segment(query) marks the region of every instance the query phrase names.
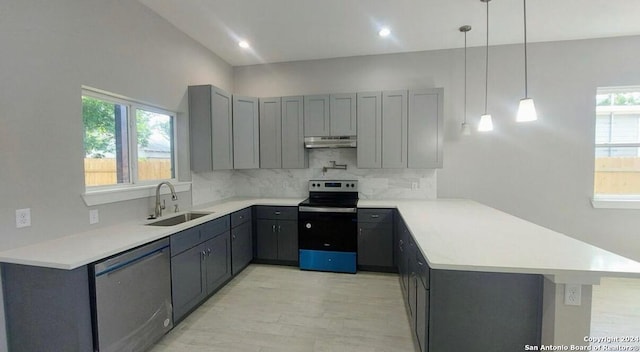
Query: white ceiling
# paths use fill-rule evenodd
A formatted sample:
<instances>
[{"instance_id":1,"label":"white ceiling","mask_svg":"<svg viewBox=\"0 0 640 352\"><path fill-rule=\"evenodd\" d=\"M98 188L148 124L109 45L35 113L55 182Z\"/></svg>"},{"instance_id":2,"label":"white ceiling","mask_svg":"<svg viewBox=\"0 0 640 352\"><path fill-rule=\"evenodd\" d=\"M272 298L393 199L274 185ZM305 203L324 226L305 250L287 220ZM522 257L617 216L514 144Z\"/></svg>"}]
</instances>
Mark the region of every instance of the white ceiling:
<instances>
[{"instance_id":1,"label":"white ceiling","mask_svg":"<svg viewBox=\"0 0 640 352\"><path fill-rule=\"evenodd\" d=\"M315 59L417 51L463 47L464 35L457 30L461 25L470 24L473 28L468 34L468 46L481 46L485 44L486 4L478 0L138 0L234 66ZM535 42L635 35L640 35L640 0L529 0L527 7L528 41ZM491 0L490 5L490 45L520 43L523 39L523 2L519 0ZM389 26L393 32L389 38L381 38L376 34L381 25ZM249 50L238 47L237 43L242 38L252 44Z\"/></svg>"}]
</instances>

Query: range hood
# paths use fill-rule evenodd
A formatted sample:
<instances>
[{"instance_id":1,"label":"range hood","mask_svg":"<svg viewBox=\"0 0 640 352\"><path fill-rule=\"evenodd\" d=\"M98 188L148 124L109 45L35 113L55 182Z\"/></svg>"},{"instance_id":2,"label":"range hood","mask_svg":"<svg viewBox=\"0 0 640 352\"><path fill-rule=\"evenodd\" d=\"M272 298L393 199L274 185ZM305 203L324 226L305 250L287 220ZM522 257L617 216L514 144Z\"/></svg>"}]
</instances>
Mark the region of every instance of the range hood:
<instances>
[{"instance_id":1,"label":"range hood","mask_svg":"<svg viewBox=\"0 0 640 352\"><path fill-rule=\"evenodd\" d=\"M357 141L356 136L325 136L321 137L305 137L304 142L305 148L355 148L357 145Z\"/></svg>"}]
</instances>

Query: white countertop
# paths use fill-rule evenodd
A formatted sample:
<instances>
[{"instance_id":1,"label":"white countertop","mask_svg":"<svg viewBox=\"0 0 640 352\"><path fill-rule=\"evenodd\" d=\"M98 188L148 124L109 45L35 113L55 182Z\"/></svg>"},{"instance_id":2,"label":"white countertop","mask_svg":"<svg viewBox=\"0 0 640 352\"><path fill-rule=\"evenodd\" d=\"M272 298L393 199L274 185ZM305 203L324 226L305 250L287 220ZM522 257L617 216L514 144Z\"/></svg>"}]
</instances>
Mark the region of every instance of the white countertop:
<instances>
[{"instance_id":1,"label":"white countertop","mask_svg":"<svg viewBox=\"0 0 640 352\"><path fill-rule=\"evenodd\" d=\"M597 283L601 276L640 277L640 263L564 235L470 200L445 200L423 201L401 200L359 200L359 208L397 208L431 268L438 269L542 274L557 282ZM170 235L185 229L254 205L296 206L303 198L234 198L197 207L193 210L214 213L182 224L168 227L145 226L149 221L134 221L101 228L23 247L0 252L0 262L40 266L62 269L73 269Z\"/></svg>"}]
</instances>

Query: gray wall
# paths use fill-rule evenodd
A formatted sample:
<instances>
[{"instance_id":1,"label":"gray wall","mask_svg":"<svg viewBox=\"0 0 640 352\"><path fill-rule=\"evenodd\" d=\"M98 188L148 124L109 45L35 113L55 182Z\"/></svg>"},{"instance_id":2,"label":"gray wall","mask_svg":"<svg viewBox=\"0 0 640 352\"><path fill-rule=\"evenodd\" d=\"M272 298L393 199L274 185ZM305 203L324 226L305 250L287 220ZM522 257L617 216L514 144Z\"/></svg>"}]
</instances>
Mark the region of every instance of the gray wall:
<instances>
[{"instance_id":1,"label":"gray wall","mask_svg":"<svg viewBox=\"0 0 640 352\"><path fill-rule=\"evenodd\" d=\"M488 111L493 115L495 127L493 133L461 136L458 129L463 118L463 53L461 49L259 65L234 68L235 92L242 95L273 96L428 87L443 87L445 91L445 125L444 168L437 171L437 193L439 198L470 198L533 222L635 259L640 261L640 211L592 209L589 200L593 190L594 100L597 86L640 85L640 71L636 59L640 54L640 37L631 37L532 44L529 48L529 93L535 100L539 115L539 122L518 125L514 121L519 99L524 96L522 45L491 47L490 54ZM484 108L484 48L471 48L468 53L468 119L475 127Z\"/></svg>"},{"instance_id":2,"label":"gray wall","mask_svg":"<svg viewBox=\"0 0 640 352\"><path fill-rule=\"evenodd\" d=\"M0 250L89 229L88 210L81 197L84 190L83 161L83 132L81 110L81 84L117 93L178 112L180 179L191 180L188 161L187 85L211 83L228 90L233 90L232 67L136 1L61 0L57 1L37 1L0 1L0 42L2 46L2 58L0 62L0 168L0 234ZM151 199L140 199L95 207L100 210L100 226L136 218L143 219L152 211ZM15 209L31 207L32 227L15 229ZM179 195L181 204L184 208L192 203L190 191Z\"/></svg>"}]
</instances>

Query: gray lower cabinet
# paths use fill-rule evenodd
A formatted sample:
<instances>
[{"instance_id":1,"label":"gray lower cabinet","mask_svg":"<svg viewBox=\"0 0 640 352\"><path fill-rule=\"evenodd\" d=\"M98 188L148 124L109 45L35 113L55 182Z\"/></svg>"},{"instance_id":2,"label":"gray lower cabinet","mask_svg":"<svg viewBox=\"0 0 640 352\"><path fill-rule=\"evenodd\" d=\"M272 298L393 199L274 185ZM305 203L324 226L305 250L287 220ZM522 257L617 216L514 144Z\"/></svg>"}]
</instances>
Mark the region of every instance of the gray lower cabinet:
<instances>
[{"instance_id":1,"label":"gray lower cabinet","mask_svg":"<svg viewBox=\"0 0 640 352\"><path fill-rule=\"evenodd\" d=\"M408 100L408 158L407 160L409 168L442 168L443 164L443 102L443 88L432 89L410 90Z\"/></svg>"},{"instance_id":2,"label":"gray lower cabinet","mask_svg":"<svg viewBox=\"0 0 640 352\"><path fill-rule=\"evenodd\" d=\"M229 215L186 230L185 230L170 237L171 245L171 256L172 295L174 322L178 322L203 301L207 297L215 291L231 278L231 249L229 228L230 224Z\"/></svg>"},{"instance_id":3,"label":"gray lower cabinet","mask_svg":"<svg viewBox=\"0 0 640 352\"><path fill-rule=\"evenodd\" d=\"M541 330L543 278L539 275L442 270L431 269L413 239L402 219L396 213L397 245L397 261L403 293L413 332L421 352L439 352L458 351L481 352L487 351L506 352L521 350L524 345L539 345L541 340Z\"/></svg>"},{"instance_id":4,"label":"gray lower cabinet","mask_svg":"<svg viewBox=\"0 0 640 352\"><path fill-rule=\"evenodd\" d=\"M247 208L231 214L231 227L232 269L232 273L234 276L244 269L253 259L252 219L251 214L251 208Z\"/></svg>"},{"instance_id":5,"label":"gray lower cabinet","mask_svg":"<svg viewBox=\"0 0 640 352\"><path fill-rule=\"evenodd\" d=\"M259 168L260 157L259 130L259 112L258 99L253 97L235 96L234 94L233 99L233 161L234 169L255 169Z\"/></svg>"},{"instance_id":6,"label":"gray lower cabinet","mask_svg":"<svg viewBox=\"0 0 640 352\"><path fill-rule=\"evenodd\" d=\"M298 262L298 236L297 207L265 206L258 206L256 209L256 259L269 262L279 262L293 264Z\"/></svg>"},{"instance_id":7,"label":"gray lower cabinet","mask_svg":"<svg viewBox=\"0 0 640 352\"><path fill-rule=\"evenodd\" d=\"M392 271L395 267L394 262L394 243L393 220L393 209L358 209L358 248L357 263L360 269Z\"/></svg>"},{"instance_id":8,"label":"gray lower cabinet","mask_svg":"<svg viewBox=\"0 0 640 352\"><path fill-rule=\"evenodd\" d=\"M196 172L229 169L233 169L232 97L230 93L211 85L201 85L197 86L189 86L188 91L191 169Z\"/></svg>"}]
</instances>

